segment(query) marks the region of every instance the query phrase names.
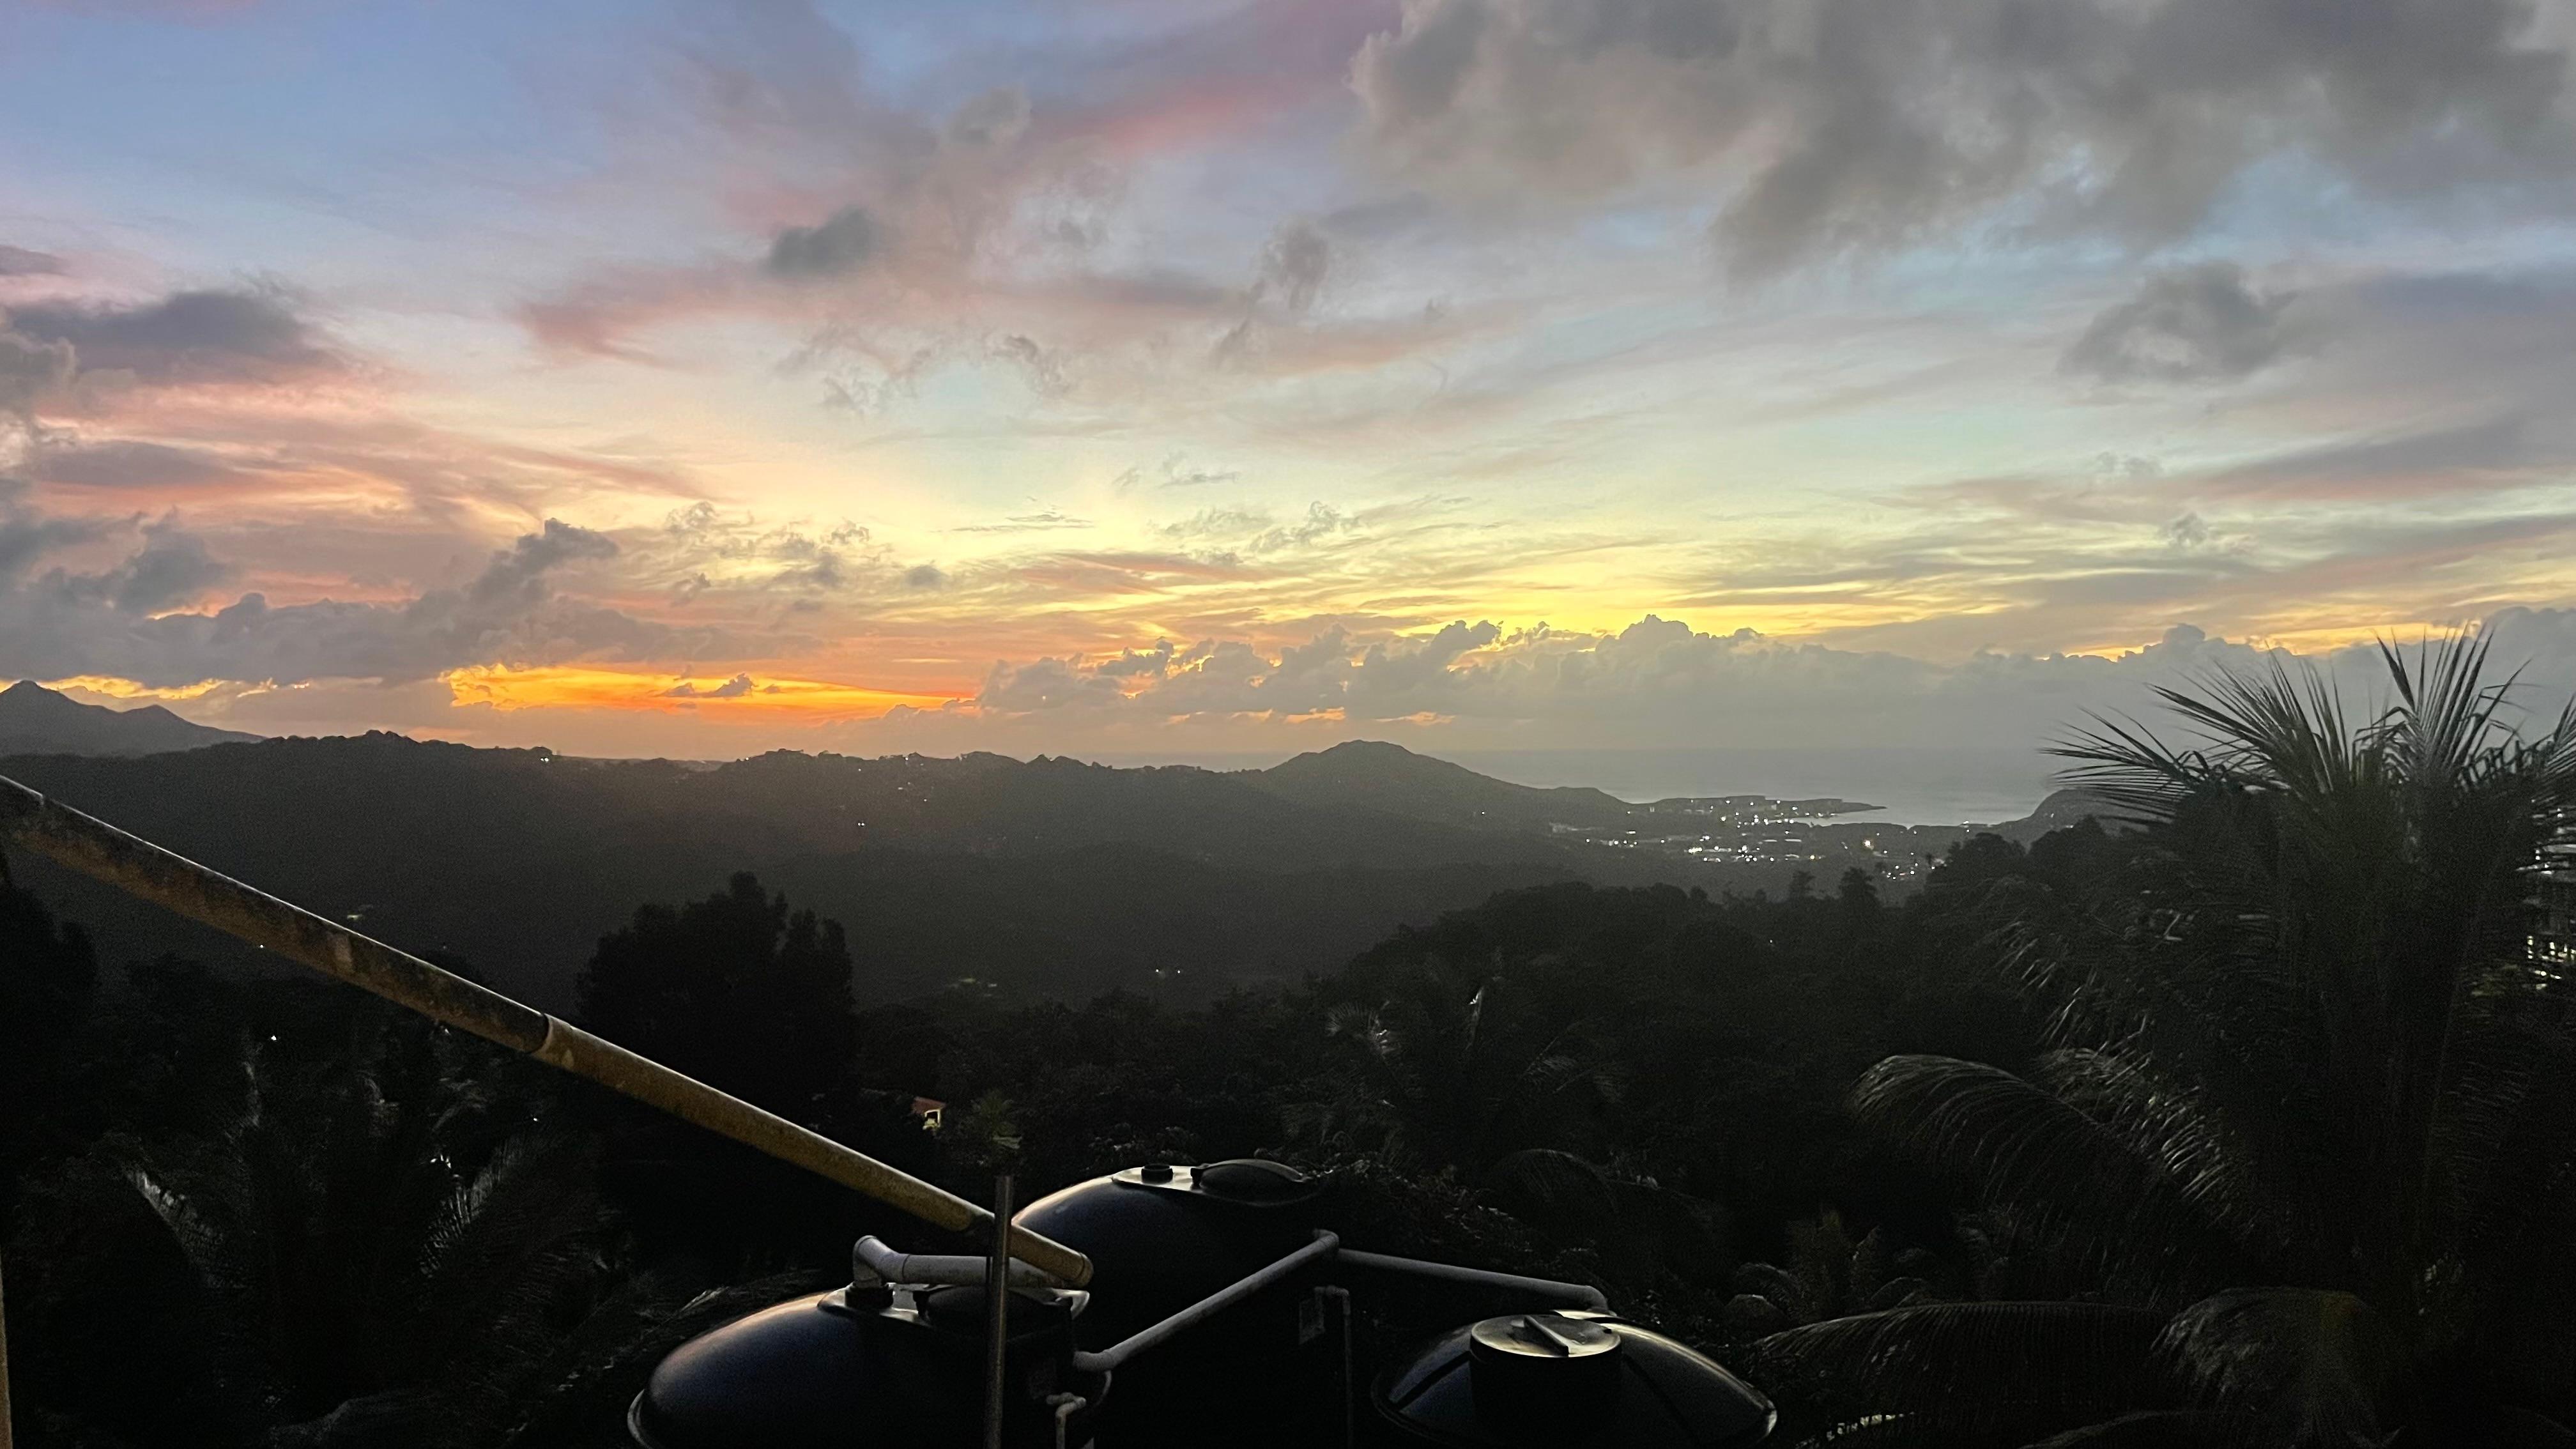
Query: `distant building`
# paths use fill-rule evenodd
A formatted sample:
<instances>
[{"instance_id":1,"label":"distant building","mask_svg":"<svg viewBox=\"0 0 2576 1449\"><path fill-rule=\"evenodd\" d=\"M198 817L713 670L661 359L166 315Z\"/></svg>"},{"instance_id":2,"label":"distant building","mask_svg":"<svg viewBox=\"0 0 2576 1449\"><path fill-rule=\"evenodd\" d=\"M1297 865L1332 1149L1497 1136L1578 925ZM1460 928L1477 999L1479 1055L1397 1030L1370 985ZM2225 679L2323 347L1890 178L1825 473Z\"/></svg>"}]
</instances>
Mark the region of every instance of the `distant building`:
<instances>
[{"instance_id":1,"label":"distant building","mask_svg":"<svg viewBox=\"0 0 2576 1449\"><path fill-rule=\"evenodd\" d=\"M2562 818L2552 839L2541 847L2533 876L2536 916L2531 944L2533 959L2545 972L2564 980L2576 967L2576 822Z\"/></svg>"}]
</instances>

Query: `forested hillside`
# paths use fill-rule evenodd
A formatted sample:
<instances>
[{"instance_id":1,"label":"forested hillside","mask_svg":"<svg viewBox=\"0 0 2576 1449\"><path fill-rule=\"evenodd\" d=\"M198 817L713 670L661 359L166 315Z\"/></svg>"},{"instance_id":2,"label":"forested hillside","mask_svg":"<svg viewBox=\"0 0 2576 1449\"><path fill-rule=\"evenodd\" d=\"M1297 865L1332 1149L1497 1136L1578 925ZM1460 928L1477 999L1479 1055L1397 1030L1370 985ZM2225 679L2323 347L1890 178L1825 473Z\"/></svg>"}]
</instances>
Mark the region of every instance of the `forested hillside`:
<instances>
[{"instance_id":1,"label":"forested hillside","mask_svg":"<svg viewBox=\"0 0 2576 1449\"><path fill-rule=\"evenodd\" d=\"M542 750L490 750L376 734L355 738L274 740L137 759L36 756L0 760L0 772L115 825L410 950L448 950L539 1005L564 1007L589 946L642 899L675 899L749 868L849 926L859 951L857 988L863 999L896 999L970 978L1007 991L1076 1000L1113 988L1200 1000L1233 986L1287 981L1356 952L1400 924L1423 924L1507 887L1563 880L1781 890L1797 865L1719 865L1562 838L1550 820L1598 822L1627 807L1598 792L1526 790L1388 745L1343 747L1262 772L1222 773L1186 767L1115 769L1062 759L813 756L783 751L722 765L573 759ZM243 947L128 904L38 862L27 883L122 954L248 961Z\"/></svg>"}]
</instances>

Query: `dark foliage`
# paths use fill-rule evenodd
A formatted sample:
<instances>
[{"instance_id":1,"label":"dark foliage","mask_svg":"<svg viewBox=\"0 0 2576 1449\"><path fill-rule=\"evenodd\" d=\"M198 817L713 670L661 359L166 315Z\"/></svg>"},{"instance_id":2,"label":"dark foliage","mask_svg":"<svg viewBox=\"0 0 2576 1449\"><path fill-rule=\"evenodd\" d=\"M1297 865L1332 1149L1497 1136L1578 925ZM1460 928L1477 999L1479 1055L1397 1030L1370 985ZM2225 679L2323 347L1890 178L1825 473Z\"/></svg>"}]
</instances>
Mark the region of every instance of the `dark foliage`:
<instances>
[{"instance_id":1,"label":"dark foliage","mask_svg":"<svg viewBox=\"0 0 2576 1449\"><path fill-rule=\"evenodd\" d=\"M2137 725L2109 725L2065 751L2136 832L2122 839L2066 831L2040 844L2087 889L2029 891L1993 847L1971 851L2004 960L2051 1015L2053 1048L2023 1070L1935 1055L1889 1056L1853 1092L1856 1114L1892 1142L1974 1187L2017 1255L2102 1301L2080 1311L2155 1325L2150 1336L2058 1337L2049 1376L2071 1394L2037 1419L1965 1422L1924 1387L1973 1380L1992 1340L1977 1318L1937 1312L1784 1333L1761 1346L1787 1381L1834 1384L1809 1398L1826 1423L1883 1425L1916 1416L1965 1442L2023 1443L2040 1428L2065 1431L2064 1441L2323 1445L2563 1442L2576 1343L2576 1059L2563 964L2548 941L2553 873L2576 817L2576 712L2525 737L2505 725L2506 689L2485 681L2483 646L2465 640L2387 659L2393 699L2386 713L2355 722L2323 684L2278 670L2166 696L2200 742L2176 749Z\"/></svg>"}]
</instances>

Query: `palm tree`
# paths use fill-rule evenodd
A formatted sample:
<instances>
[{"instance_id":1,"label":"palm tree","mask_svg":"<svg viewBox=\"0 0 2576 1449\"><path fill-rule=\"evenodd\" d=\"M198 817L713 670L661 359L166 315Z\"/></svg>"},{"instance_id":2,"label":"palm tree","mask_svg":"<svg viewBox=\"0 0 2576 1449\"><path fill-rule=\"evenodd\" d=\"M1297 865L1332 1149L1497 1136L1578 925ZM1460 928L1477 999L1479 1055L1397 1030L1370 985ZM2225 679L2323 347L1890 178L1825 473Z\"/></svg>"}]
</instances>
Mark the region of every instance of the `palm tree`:
<instances>
[{"instance_id":1,"label":"palm tree","mask_svg":"<svg viewBox=\"0 0 2576 1449\"><path fill-rule=\"evenodd\" d=\"M1328 1035L1357 1045L1345 1132L1367 1122L1382 1149L1396 1160L1430 1168L1453 1167L1473 1177L1520 1148L1579 1142L1589 1134L1594 1113L1620 1093L1592 1018L1554 1013L1540 991L1506 974L1499 955L1487 963L1463 963L1443 955L1390 973L1378 1001L1337 1005L1325 1015Z\"/></svg>"},{"instance_id":2,"label":"palm tree","mask_svg":"<svg viewBox=\"0 0 2576 1449\"><path fill-rule=\"evenodd\" d=\"M2082 910L2024 914L2008 931L2022 981L2054 1011L2055 1048L2029 1078L1953 1058L1890 1057L1867 1073L1852 1093L1856 1113L1895 1143L1970 1180L2025 1255L2045 1260L2090 1300L1923 1305L1806 1326L1761 1341L1756 1361L1839 1442L2122 1444L2576 1444L2565 1425L2576 1388L2576 1050L2568 982L2540 938L2542 864L2576 840L2576 707L2528 735L2509 723L2511 682L2487 683L2487 641L2468 637L2382 655L2395 696L2385 712L2355 720L2328 683L2278 666L2161 693L2198 739L2176 748L2140 726L2106 721L2058 753L2079 762L2068 777L2105 798L2141 836L2140 868Z\"/></svg>"}]
</instances>

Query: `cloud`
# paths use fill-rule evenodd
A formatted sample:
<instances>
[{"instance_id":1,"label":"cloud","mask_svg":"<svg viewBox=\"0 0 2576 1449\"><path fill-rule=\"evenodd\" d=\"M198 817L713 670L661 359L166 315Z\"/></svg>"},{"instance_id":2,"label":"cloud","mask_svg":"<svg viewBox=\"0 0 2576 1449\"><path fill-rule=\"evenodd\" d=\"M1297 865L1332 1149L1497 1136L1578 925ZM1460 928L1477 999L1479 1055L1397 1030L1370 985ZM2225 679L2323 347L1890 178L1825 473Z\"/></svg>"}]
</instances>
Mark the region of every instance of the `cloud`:
<instances>
[{"instance_id":1,"label":"cloud","mask_svg":"<svg viewBox=\"0 0 2576 1449\"><path fill-rule=\"evenodd\" d=\"M13 503L0 510L0 565L0 614L0 657L31 678L100 674L165 687L209 679L285 685L329 677L411 682L477 663L540 664L598 657L644 658L708 638L685 639L666 627L556 594L552 582L565 571L615 558L618 546L605 535L553 520L491 555L482 570L461 587L429 590L398 604L318 602L275 607L256 591L212 612L158 612L190 601L230 574L199 539L170 518L142 528L142 548L103 571L77 572L61 565L32 580L23 576L39 554L75 544L95 544L113 531L93 521L49 519Z\"/></svg>"},{"instance_id":2,"label":"cloud","mask_svg":"<svg viewBox=\"0 0 2576 1449\"><path fill-rule=\"evenodd\" d=\"M76 373L77 360L73 347L68 342L32 337L0 325L0 417L30 418L40 401L68 385Z\"/></svg>"},{"instance_id":3,"label":"cloud","mask_svg":"<svg viewBox=\"0 0 2576 1449\"><path fill-rule=\"evenodd\" d=\"M1186 463L1184 453L1174 452L1164 456L1151 478L1142 464L1128 467L1112 481L1116 492L1127 493L1150 481L1155 487L1167 489L1193 488L1236 482L1243 476L1238 470L1192 466Z\"/></svg>"},{"instance_id":4,"label":"cloud","mask_svg":"<svg viewBox=\"0 0 2576 1449\"><path fill-rule=\"evenodd\" d=\"M983 148L1006 147L1020 140L1031 122L1031 103L1026 92L1016 87L996 87L973 98L951 115L942 136L953 145Z\"/></svg>"},{"instance_id":5,"label":"cloud","mask_svg":"<svg viewBox=\"0 0 2576 1449\"><path fill-rule=\"evenodd\" d=\"M2190 233L2256 163L2291 157L2377 198L2405 202L2487 188L2519 190L2524 206L2563 210L2569 133L2558 103L2566 55L2528 39L2532 9L2518 0L2384 0L2359 8L2281 0L1657 0L1406 0L1399 24L1369 39L1351 67L1368 145L1383 164L1426 187L1540 209L1680 184L1724 197L1714 231L1736 270L1758 275L1839 253L1890 247L1989 221L2153 243Z\"/></svg>"},{"instance_id":6,"label":"cloud","mask_svg":"<svg viewBox=\"0 0 2576 1449\"><path fill-rule=\"evenodd\" d=\"M151 491L169 489L203 490L260 483L260 475L238 469L220 455L206 450L131 440L110 440L92 444L48 443L35 451L29 472L39 481L89 489Z\"/></svg>"},{"instance_id":7,"label":"cloud","mask_svg":"<svg viewBox=\"0 0 2576 1449\"><path fill-rule=\"evenodd\" d=\"M2282 294L2256 294L2240 266L2216 261L2154 273L2146 279L2135 297L2102 311L2063 355L2060 369L2110 382L2158 381L2188 383L2239 380L2278 360L2292 339L2282 316L2291 298Z\"/></svg>"},{"instance_id":8,"label":"cloud","mask_svg":"<svg viewBox=\"0 0 2576 1449\"><path fill-rule=\"evenodd\" d=\"M1170 670L1176 653L1170 640L1158 640L1154 648L1146 651L1122 650L1118 655L1093 666L1093 672L1108 678L1145 677L1160 677Z\"/></svg>"},{"instance_id":9,"label":"cloud","mask_svg":"<svg viewBox=\"0 0 2576 1449\"><path fill-rule=\"evenodd\" d=\"M950 576L935 565L926 563L911 567L904 572L903 581L905 588L920 591L935 591L946 588L950 582Z\"/></svg>"},{"instance_id":10,"label":"cloud","mask_svg":"<svg viewBox=\"0 0 2576 1449\"><path fill-rule=\"evenodd\" d=\"M775 238L764 261L763 270L773 277L795 281L826 279L848 275L878 259L887 245L881 224L866 208L856 205L845 207L817 226L784 228Z\"/></svg>"},{"instance_id":11,"label":"cloud","mask_svg":"<svg viewBox=\"0 0 2576 1449\"><path fill-rule=\"evenodd\" d=\"M1068 515L1053 507L1048 507L1034 513L1011 516L997 522L955 526L949 532L1002 534L1090 528L1094 524L1089 520Z\"/></svg>"},{"instance_id":12,"label":"cloud","mask_svg":"<svg viewBox=\"0 0 2576 1449\"><path fill-rule=\"evenodd\" d=\"M2301 447L2214 472L2205 479L2209 487L2226 493L2296 498L2398 496L2435 494L2533 481L2524 472L2537 465L2561 462L2570 455L2563 440L2546 449L2538 442L2542 430L2527 416L2513 414L2462 424L2394 432Z\"/></svg>"},{"instance_id":13,"label":"cloud","mask_svg":"<svg viewBox=\"0 0 2576 1449\"><path fill-rule=\"evenodd\" d=\"M20 577L37 561L56 550L93 541L107 536L113 525L101 519L45 517L17 509L9 504L9 480L0 476L0 599L5 599Z\"/></svg>"},{"instance_id":14,"label":"cloud","mask_svg":"<svg viewBox=\"0 0 2576 1449\"><path fill-rule=\"evenodd\" d=\"M965 748L981 733L1042 732L1050 739L1141 740L1223 729L1240 741L1267 727L1341 736L1425 730L1426 747L1726 748L1823 749L1910 747L2028 752L2085 725L2090 714L2152 713L2152 687L2261 664L2269 651L2185 624L2170 626L2154 644L2111 656L1979 652L1948 662L1766 638L1749 630L1716 636L1652 614L1613 634L1453 623L1435 632L1359 642L1338 626L1274 651L1227 639L1120 653L1088 663L1074 657L995 665L967 711L910 723L949 730L952 747ZM2525 677L2540 681L2519 704L2544 719L2564 704L2576 672L2576 610L2499 611L2484 624L2502 662L2536 661ZM2359 701L2385 693L2374 645L2305 656Z\"/></svg>"},{"instance_id":15,"label":"cloud","mask_svg":"<svg viewBox=\"0 0 2576 1449\"><path fill-rule=\"evenodd\" d=\"M995 662L977 698L991 709L1020 713L1111 708L1123 699L1116 679L1081 669L1076 660L1045 658L1020 665Z\"/></svg>"},{"instance_id":16,"label":"cloud","mask_svg":"<svg viewBox=\"0 0 2576 1449\"><path fill-rule=\"evenodd\" d=\"M0 278L26 276L55 275L64 271L63 259L52 254L11 245L0 244Z\"/></svg>"},{"instance_id":17,"label":"cloud","mask_svg":"<svg viewBox=\"0 0 2576 1449\"><path fill-rule=\"evenodd\" d=\"M685 680L662 692L662 697L697 699L732 699L751 694L757 686L749 673L738 673L722 684L708 689L700 689L692 682Z\"/></svg>"},{"instance_id":18,"label":"cloud","mask_svg":"<svg viewBox=\"0 0 2576 1449\"><path fill-rule=\"evenodd\" d=\"M1335 96L1352 51L1378 17L1369 5L1327 7L1256 0L1199 16L1175 12L1101 44L981 57L967 75L1046 68L1047 86L973 89L944 116L909 111L876 91L853 38L807 3L785 3L691 43L678 125L705 124L666 165L714 168L697 192L740 197L730 222L760 240L686 260L589 261L513 309L533 340L552 355L684 366L699 360L656 341L694 316L744 317L803 340L782 345L784 370L816 375L826 405L872 417L914 396L927 375L955 367L1011 374L1041 401L1165 401L1181 407L1281 378L1379 366L1454 343L1463 327L1427 318L1424 296L1375 298L1384 315L1317 317L1342 270L1341 243L1315 221L1281 221L1242 269L1158 258L1165 224L1129 210L1163 154L1236 141L1233 131Z\"/></svg>"},{"instance_id":19,"label":"cloud","mask_svg":"<svg viewBox=\"0 0 2576 1449\"><path fill-rule=\"evenodd\" d=\"M117 371L150 385L271 385L313 380L342 374L348 367L280 292L253 290L185 290L151 301L126 305L66 302L20 305L8 312L8 331L35 343L70 346L84 372Z\"/></svg>"},{"instance_id":20,"label":"cloud","mask_svg":"<svg viewBox=\"0 0 2576 1449\"><path fill-rule=\"evenodd\" d=\"M750 513L730 514L703 500L667 515L661 528L636 536L632 572L653 579L679 602L693 602L714 594L769 602L780 589L819 594L882 592L894 589L901 571L889 550L874 541L868 529L847 519L825 526L803 518L769 523Z\"/></svg>"},{"instance_id":21,"label":"cloud","mask_svg":"<svg viewBox=\"0 0 2576 1449\"><path fill-rule=\"evenodd\" d=\"M1302 314L1312 308L1331 271L1332 247L1325 235L1311 222L1300 220L1283 225L1265 247L1254 291L1255 300L1274 296L1292 313Z\"/></svg>"},{"instance_id":22,"label":"cloud","mask_svg":"<svg viewBox=\"0 0 2576 1449\"><path fill-rule=\"evenodd\" d=\"M232 570L211 557L202 540L182 530L173 518L144 527L145 547L96 580L102 595L111 607L124 614L149 614L194 601L207 589L231 576Z\"/></svg>"}]
</instances>

